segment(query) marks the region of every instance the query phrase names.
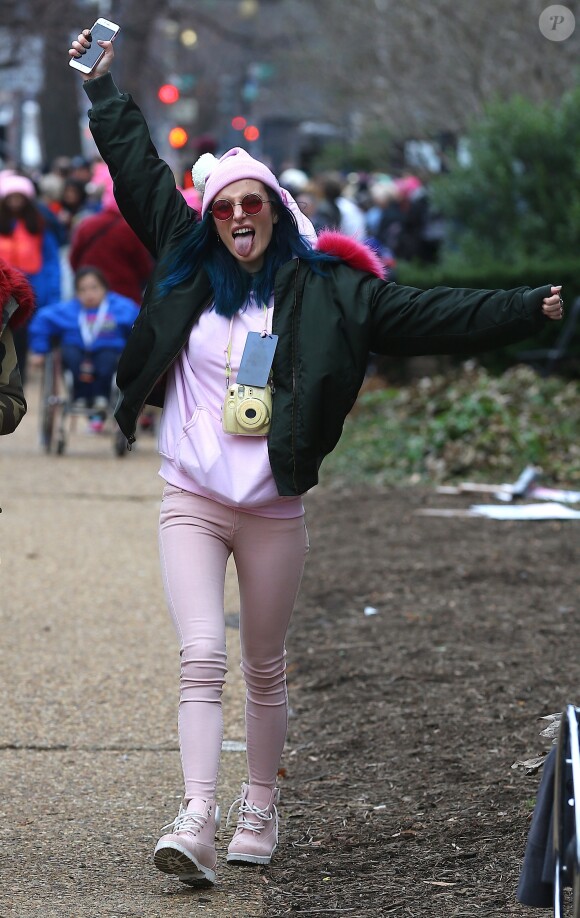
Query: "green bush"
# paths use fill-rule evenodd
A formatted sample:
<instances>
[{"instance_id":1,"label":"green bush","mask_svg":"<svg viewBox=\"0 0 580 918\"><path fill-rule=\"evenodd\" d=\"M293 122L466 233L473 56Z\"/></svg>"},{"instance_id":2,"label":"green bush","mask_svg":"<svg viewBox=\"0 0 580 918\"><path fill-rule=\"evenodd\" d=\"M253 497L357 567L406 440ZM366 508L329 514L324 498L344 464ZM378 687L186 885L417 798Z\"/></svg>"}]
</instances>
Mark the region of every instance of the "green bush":
<instances>
[{"instance_id":1,"label":"green bush","mask_svg":"<svg viewBox=\"0 0 580 918\"><path fill-rule=\"evenodd\" d=\"M509 289L521 286L536 287L551 283L564 285L566 298L570 299L580 294L580 278L578 272L578 256L571 256L541 260L533 258L505 263L497 260L480 258L476 264L461 260L457 257L449 258L440 264L432 265L423 265L413 262L401 262L398 266L398 279L399 283L426 288L439 285L467 287L486 289Z\"/></svg>"},{"instance_id":2,"label":"green bush","mask_svg":"<svg viewBox=\"0 0 580 918\"><path fill-rule=\"evenodd\" d=\"M546 481L574 486L580 484L580 381L564 382L557 378L541 379L530 368L516 367L497 378L471 361L451 374L422 379L410 386L397 390L390 388L368 391L360 396L352 413L347 419L341 443L323 464L321 479L324 483L370 481L381 484L408 482L436 482L460 479L483 480L499 483L515 479L528 463L542 468Z\"/></svg>"}]
</instances>

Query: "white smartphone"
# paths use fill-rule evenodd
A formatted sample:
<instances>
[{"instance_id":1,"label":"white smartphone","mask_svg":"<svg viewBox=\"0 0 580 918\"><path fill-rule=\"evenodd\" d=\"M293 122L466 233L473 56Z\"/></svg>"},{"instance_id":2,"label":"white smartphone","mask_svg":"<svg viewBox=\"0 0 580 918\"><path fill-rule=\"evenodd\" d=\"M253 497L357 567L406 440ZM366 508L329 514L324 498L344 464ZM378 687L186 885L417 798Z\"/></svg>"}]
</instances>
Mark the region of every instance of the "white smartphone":
<instances>
[{"instance_id":1,"label":"white smartphone","mask_svg":"<svg viewBox=\"0 0 580 918\"><path fill-rule=\"evenodd\" d=\"M85 54L77 58L70 58L69 63L70 66L86 74L90 73L98 63L104 54L104 49L98 44L98 40L113 41L120 29L120 26L109 20L102 18L98 18L90 30L92 42Z\"/></svg>"}]
</instances>

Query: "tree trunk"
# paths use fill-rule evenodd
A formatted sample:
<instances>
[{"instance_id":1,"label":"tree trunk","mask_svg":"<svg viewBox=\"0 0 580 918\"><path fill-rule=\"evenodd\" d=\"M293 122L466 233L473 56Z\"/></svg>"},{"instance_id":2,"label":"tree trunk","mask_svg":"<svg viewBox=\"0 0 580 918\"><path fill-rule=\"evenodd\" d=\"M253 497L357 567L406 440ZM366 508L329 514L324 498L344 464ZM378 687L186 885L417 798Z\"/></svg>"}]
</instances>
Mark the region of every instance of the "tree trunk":
<instances>
[{"instance_id":1,"label":"tree trunk","mask_svg":"<svg viewBox=\"0 0 580 918\"><path fill-rule=\"evenodd\" d=\"M41 110L41 122L44 145L43 151L45 163L49 165L59 155L73 156L80 154L82 150L81 142L79 94L81 90L79 73L71 70L68 64L67 52L69 37L67 30L63 30L57 41L47 41L45 48L45 82L39 98Z\"/></svg>"}]
</instances>

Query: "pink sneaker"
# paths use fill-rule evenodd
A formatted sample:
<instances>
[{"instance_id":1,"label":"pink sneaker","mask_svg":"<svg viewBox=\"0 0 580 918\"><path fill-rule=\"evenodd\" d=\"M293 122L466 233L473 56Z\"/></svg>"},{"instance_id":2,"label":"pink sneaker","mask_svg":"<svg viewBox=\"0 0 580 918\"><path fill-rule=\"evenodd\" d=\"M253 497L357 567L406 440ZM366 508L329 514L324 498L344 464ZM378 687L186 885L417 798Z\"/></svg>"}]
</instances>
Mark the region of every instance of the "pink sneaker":
<instances>
[{"instance_id":1,"label":"pink sneaker","mask_svg":"<svg viewBox=\"0 0 580 918\"><path fill-rule=\"evenodd\" d=\"M191 885L201 881L215 882L215 869L217 861L215 842L215 834L220 821L219 809L214 800L204 800L200 798L192 798L185 809L181 806L178 815L172 824L165 827L162 831L170 830L168 834L163 835L158 842L154 854L154 865L162 872L176 875L181 882Z\"/></svg>"},{"instance_id":2,"label":"pink sneaker","mask_svg":"<svg viewBox=\"0 0 580 918\"><path fill-rule=\"evenodd\" d=\"M238 826L228 847L227 862L246 862L260 864L269 864L278 842L278 818L277 805L279 801L279 789L273 789L258 785L242 784L242 794L232 805L228 813L227 824L229 823L232 810L239 804Z\"/></svg>"}]
</instances>

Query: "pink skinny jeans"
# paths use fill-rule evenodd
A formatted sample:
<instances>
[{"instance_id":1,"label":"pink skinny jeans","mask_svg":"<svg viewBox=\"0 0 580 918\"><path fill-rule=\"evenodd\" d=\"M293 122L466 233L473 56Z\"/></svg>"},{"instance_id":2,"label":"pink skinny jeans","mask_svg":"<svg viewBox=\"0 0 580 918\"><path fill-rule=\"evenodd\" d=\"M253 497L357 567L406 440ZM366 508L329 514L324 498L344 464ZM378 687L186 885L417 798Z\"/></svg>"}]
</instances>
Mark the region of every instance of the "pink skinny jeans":
<instances>
[{"instance_id":1,"label":"pink skinny jeans","mask_svg":"<svg viewBox=\"0 0 580 918\"><path fill-rule=\"evenodd\" d=\"M159 537L161 566L167 602L180 644L181 667L178 724L186 802L193 797L215 798L223 732L221 699L226 673L226 648L224 610L225 565L233 552L240 590L240 633L242 668L246 685L246 738L249 783L274 787L287 731L287 696L285 672L285 636L298 592L308 548L308 539L303 517L287 519L267 518L232 509L211 500L166 484L161 507Z\"/></svg>"}]
</instances>

